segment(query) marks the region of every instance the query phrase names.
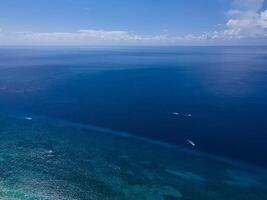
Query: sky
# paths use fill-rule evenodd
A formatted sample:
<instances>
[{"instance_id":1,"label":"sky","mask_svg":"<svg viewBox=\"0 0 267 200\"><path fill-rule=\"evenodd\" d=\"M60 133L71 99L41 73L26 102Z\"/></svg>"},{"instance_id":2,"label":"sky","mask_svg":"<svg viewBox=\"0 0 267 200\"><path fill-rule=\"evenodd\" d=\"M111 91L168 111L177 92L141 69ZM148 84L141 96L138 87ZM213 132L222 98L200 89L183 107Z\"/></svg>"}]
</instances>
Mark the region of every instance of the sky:
<instances>
[{"instance_id":1,"label":"sky","mask_svg":"<svg viewBox=\"0 0 267 200\"><path fill-rule=\"evenodd\" d=\"M0 0L0 45L115 45L234 45L267 44L267 0Z\"/></svg>"}]
</instances>

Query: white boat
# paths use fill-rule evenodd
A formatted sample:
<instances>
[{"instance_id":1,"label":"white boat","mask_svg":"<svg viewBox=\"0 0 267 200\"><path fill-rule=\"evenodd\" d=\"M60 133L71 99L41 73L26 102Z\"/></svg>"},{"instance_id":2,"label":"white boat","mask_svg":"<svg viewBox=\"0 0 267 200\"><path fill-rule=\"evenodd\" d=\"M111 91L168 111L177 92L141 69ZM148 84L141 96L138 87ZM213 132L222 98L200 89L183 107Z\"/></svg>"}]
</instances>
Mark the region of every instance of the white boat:
<instances>
[{"instance_id":1,"label":"white boat","mask_svg":"<svg viewBox=\"0 0 267 200\"><path fill-rule=\"evenodd\" d=\"M191 140L187 140L187 142L193 146L197 145Z\"/></svg>"},{"instance_id":2,"label":"white boat","mask_svg":"<svg viewBox=\"0 0 267 200\"><path fill-rule=\"evenodd\" d=\"M30 117L25 117L26 120L32 120L32 118Z\"/></svg>"}]
</instances>

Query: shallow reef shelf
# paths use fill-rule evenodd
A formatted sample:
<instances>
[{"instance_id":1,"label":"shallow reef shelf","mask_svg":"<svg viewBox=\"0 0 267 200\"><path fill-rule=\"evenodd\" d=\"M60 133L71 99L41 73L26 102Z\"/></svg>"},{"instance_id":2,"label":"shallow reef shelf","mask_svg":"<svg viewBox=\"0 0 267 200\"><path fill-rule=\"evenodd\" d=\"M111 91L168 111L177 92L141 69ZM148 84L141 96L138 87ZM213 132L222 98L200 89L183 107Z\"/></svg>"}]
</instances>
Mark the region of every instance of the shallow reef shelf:
<instances>
[{"instance_id":1,"label":"shallow reef shelf","mask_svg":"<svg viewBox=\"0 0 267 200\"><path fill-rule=\"evenodd\" d=\"M257 200L267 200L267 189L266 174L261 170L239 166L203 155L172 148L163 145L152 143L122 134L108 134L103 130L98 130L80 126L74 126L70 123L59 124L46 121L0 116L0 199L15 200L48 200L52 199L69 200L103 200L107 199L126 200L175 200L242 200L246 199Z\"/></svg>"}]
</instances>

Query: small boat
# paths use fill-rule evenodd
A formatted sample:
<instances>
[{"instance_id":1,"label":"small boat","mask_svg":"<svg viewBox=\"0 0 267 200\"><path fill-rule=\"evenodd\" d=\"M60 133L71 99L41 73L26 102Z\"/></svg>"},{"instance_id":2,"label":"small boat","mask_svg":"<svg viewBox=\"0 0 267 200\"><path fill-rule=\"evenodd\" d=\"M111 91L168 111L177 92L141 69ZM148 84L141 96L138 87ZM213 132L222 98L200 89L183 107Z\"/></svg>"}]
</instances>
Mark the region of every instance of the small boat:
<instances>
[{"instance_id":1,"label":"small boat","mask_svg":"<svg viewBox=\"0 0 267 200\"><path fill-rule=\"evenodd\" d=\"M189 140L186 141L193 146L197 145L193 142L194 141Z\"/></svg>"},{"instance_id":2,"label":"small boat","mask_svg":"<svg viewBox=\"0 0 267 200\"><path fill-rule=\"evenodd\" d=\"M32 120L32 118L30 117L25 117L26 120Z\"/></svg>"}]
</instances>

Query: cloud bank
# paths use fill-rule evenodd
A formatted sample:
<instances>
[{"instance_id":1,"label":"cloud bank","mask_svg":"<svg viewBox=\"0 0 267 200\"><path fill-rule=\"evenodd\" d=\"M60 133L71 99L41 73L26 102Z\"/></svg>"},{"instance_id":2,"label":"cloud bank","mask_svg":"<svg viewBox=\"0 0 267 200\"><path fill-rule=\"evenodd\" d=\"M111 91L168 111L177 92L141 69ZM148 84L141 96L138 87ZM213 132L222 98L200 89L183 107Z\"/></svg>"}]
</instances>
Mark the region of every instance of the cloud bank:
<instances>
[{"instance_id":1,"label":"cloud bank","mask_svg":"<svg viewBox=\"0 0 267 200\"><path fill-rule=\"evenodd\" d=\"M8 43L13 40L13 43L40 44L72 44L87 45L108 44L137 44L142 43L146 44L161 43L171 42L171 37L168 37L168 35L141 35L132 33L125 31L115 30L117 31L109 30L82 29L84 30L80 30L73 32L25 32L7 33L3 33L2 38L4 38L7 44ZM0 43L1 41L1 34L0 36Z\"/></svg>"},{"instance_id":2,"label":"cloud bank","mask_svg":"<svg viewBox=\"0 0 267 200\"><path fill-rule=\"evenodd\" d=\"M266 32L267 26L267 10L263 11L261 11L264 0L235 0L233 3L233 9L229 10L227 14L230 18L227 23L227 29L225 32L225 34L235 38L235 37L239 38L254 37L266 37L267 31Z\"/></svg>"},{"instance_id":3,"label":"cloud bank","mask_svg":"<svg viewBox=\"0 0 267 200\"><path fill-rule=\"evenodd\" d=\"M228 41L238 40L261 39L267 39L267 10L262 11L263 4L264 0L234 0L232 3L231 9L226 12L227 21L225 25L215 26L218 27L225 27L221 30L215 30L215 31L198 35L191 35L192 40L206 40L213 41L211 40Z\"/></svg>"}]
</instances>

